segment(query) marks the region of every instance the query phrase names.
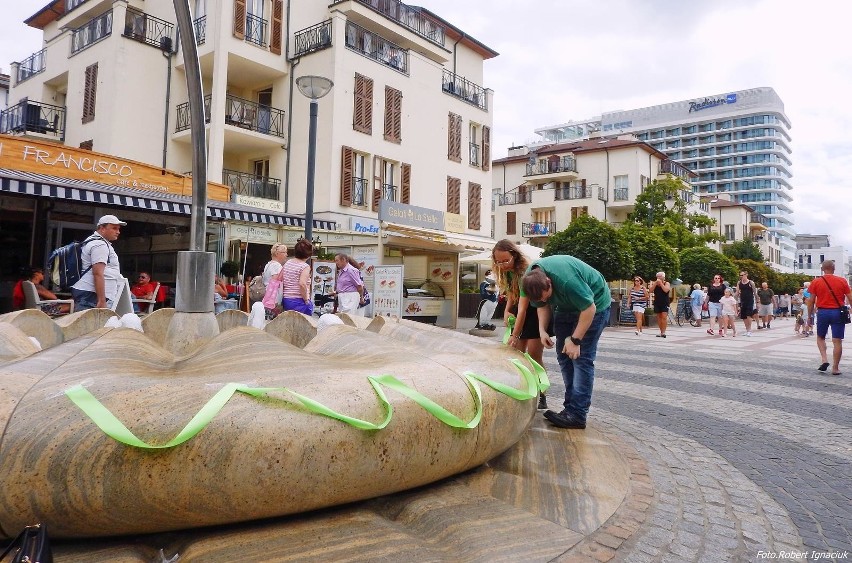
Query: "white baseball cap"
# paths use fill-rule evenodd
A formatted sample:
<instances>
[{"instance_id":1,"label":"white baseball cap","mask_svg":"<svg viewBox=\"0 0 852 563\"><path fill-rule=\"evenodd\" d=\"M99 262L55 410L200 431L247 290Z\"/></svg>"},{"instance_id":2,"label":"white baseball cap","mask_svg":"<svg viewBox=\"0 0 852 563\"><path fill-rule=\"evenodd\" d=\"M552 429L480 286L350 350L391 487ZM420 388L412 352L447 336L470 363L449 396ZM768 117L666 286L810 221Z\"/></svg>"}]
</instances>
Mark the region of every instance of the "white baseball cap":
<instances>
[{"instance_id":1,"label":"white baseball cap","mask_svg":"<svg viewBox=\"0 0 852 563\"><path fill-rule=\"evenodd\" d=\"M120 220L114 215L104 215L98 220L97 225L98 226L106 224L114 224L124 226L128 224Z\"/></svg>"}]
</instances>

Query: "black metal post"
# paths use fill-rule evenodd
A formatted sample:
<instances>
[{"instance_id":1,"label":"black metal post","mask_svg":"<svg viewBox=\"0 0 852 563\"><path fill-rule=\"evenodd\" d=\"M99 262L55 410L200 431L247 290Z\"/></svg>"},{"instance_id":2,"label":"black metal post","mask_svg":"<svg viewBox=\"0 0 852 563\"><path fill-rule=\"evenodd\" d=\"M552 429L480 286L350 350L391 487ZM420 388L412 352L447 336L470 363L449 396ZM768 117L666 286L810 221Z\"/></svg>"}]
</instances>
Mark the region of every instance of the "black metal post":
<instances>
[{"instance_id":1,"label":"black metal post","mask_svg":"<svg viewBox=\"0 0 852 563\"><path fill-rule=\"evenodd\" d=\"M314 206L315 174L316 146L318 103L316 99L311 99L310 106L310 123L309 130L308 163L306 185L305 227L305 238L312 242L313 212Z\"/></svg>"}]
</instances>

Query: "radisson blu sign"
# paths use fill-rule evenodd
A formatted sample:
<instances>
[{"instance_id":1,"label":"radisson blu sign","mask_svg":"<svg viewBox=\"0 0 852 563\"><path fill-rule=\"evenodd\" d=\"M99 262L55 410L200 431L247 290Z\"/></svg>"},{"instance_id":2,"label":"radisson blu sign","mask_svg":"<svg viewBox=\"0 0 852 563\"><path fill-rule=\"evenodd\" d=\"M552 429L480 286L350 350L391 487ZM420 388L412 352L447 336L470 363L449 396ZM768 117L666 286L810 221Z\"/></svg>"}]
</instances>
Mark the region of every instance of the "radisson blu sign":
<instances>
[{"instance_id":1,"label":"radisson blu sign","mask_svg":"<svg viewBox=\"0 0 852 563\"><path fill-rule=\"evenodd\" d=\"M699 101L693 101L689 102L689 113L695 112L714 107L727 104L732 104L737 102L737 93L731 93L721 97L710 98L706 97Z\"/></svg>"}]
</instances>

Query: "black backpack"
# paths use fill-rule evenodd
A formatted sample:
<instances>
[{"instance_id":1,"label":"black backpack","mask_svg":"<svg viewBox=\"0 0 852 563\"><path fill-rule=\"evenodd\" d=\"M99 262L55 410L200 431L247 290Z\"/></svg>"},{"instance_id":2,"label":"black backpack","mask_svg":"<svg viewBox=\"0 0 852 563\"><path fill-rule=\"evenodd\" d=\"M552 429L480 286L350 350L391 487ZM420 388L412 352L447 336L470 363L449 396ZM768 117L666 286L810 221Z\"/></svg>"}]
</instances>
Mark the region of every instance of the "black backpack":
<instances>
[{"instance_id":1,"label":"black backpack","mask_svg":"<svg viewBox=\"0 0 852 563\"><path fill-rule=\"evenodd\" d=\"M97 235L92 235L81 243L76 241L55 250L49 256L46 269L53 284L66 291L78 281L91 269L91 264L87 269L82 269L82 250L85 245L94 240L107 240Z\"/></svg>"}]
</instances>

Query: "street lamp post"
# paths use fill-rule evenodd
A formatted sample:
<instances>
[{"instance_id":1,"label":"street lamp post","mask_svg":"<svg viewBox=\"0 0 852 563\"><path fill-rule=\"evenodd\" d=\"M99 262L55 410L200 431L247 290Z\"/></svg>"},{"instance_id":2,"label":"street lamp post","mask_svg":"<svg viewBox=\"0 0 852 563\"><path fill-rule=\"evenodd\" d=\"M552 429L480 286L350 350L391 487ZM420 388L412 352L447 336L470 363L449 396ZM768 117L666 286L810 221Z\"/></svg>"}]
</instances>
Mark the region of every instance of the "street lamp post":
<instances>
[{"instance_id":1,"label":"street lamp post","mask_svg":"<svg viewBox=\"0 0 852 563\"><path fill-rule=\"evenodd\" d=\"M313 212L315 181L316 139L318 108L318 99L328 94L334 83L329 79L323 77L307 75L296 79L296 84L300 92L310 99L310 115L307 176L306 181L305 228L305 236L306 240L312 240Z\"/></svg>"}]
</instances>

